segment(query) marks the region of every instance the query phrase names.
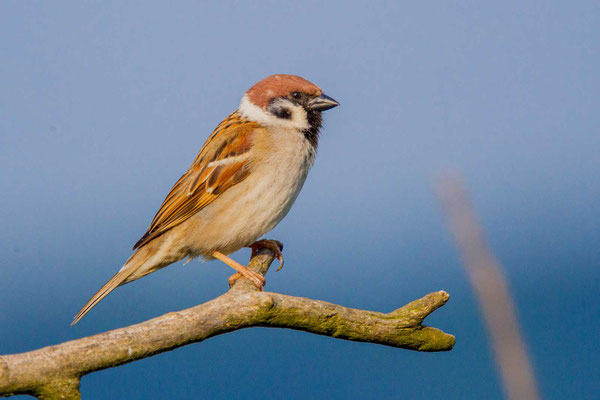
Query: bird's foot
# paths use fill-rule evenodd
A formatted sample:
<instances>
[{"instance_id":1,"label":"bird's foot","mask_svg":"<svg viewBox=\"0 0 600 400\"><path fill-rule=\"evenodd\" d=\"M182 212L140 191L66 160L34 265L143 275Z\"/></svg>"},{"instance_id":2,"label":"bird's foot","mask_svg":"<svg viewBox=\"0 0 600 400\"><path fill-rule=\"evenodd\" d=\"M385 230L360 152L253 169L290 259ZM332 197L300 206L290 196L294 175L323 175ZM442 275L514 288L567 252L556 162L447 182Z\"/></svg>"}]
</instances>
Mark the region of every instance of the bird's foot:
<instances>
[{"instance_id":1,"label":"bird's foot","mask_svg":"<svg viewBox=\"0 0 600 400\"><path fill-rule=\"evenodd\" d=\"M228 279L229 288L231 289L236 282L239 278L244 277L248 279L261 291L263 291L263 288L266 283L265 279L262 275L250 270L246 270L251 274L245 275L241 272L231 275Z\"/></svg>"},{"instance_id":2,"label":"bird's foot","mask_svg":"<svg viewBox=\"0 0 600 400\"><path fill-rule=\"evenodd\" d=\"M228 280L230 287L242 276L250 280L261 292L266 282L265 277L256 272L250 270L229 257L220 252L217 251L212 254L212 256L222 261L239 272L231 276Z\"/></svg>"},{"instance_id":3,"label":"bird's foot","mask_svg":"<svg viewBox=\"0 0 600 400\"><path fill-rule=\"evenodd\" d=\"M262 239L248 246L252 251L251 257L254 257L258 251L262 248L266 248L274 253L275 258L276 258L280 261L280 265L277 269L277 271L281 270L284 264L284 259L282 254L283 246L281 242L276 240Z\"/></svg>"},{"instance_id":4,"label":"bird's foot","mask_svg":"<svg viewBox=\"0 0 600 400\"><path fill-rule=\"evenodd\" d=\"M241 273L236 273L232 275L228 278L229 289L230 287L230 290L233 286L237 281L237 280L243 276Z\"/></svg>"}]
</instances>

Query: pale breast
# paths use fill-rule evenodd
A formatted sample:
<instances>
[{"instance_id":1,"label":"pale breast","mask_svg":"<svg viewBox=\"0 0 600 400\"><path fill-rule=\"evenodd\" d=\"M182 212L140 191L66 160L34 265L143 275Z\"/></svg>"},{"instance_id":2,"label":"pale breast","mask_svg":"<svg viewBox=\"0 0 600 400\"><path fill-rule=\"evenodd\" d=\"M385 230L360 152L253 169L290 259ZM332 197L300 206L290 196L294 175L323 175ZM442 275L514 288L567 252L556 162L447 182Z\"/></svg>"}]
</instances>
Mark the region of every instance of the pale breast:
<instances>
[{"instance_id":1,"label":"pale breast","mask_svg":"<svg viewBox=\"0 0 600 400\"><path fill-rule=\"evenodd\" d=\"M184 239L194 251L206 256L217 250L227 254L235 251L254 242L271 230L286 216L299 193L314 159L314 150L300 131L265 131L255 137L255 144L258 156L253 161L252 173L245 180L226 191L214 202L190 219L190 229L185 229L189 235Z\"/></svg>"}]
</instances>

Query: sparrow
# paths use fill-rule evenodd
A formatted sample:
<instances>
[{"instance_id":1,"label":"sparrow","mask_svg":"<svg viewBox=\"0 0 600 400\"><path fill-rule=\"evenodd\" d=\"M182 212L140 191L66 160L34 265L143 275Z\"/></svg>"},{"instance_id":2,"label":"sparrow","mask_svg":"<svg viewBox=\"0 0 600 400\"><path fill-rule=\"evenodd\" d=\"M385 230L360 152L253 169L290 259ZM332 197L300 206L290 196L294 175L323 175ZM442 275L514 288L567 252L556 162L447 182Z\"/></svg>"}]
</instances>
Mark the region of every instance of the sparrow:
<instances>
[{"instance_id":1,"label":"sparrow","mask_svg":"<svg viewBox=\"0 0 600 400\"><path fill-rule=\"evenodd\" d=\"M243 275L261 290L265 283L264 277L231 259L228 255L244 247L250 247L255 251L261 247L269 247L280 261L279 270L283 264L282 245L277 241L257 240L272 229L286 216L300 191L315 157L322 120L322 112L340 104L325 94L320 88L306 79L294 75L276 74L263 79L245 92L237 109L221 122L208 138L189 168L174 185L166 197L146 232L134 246L135 252L122 267L83 307L74 318L71 325L75 324L115 288L138 279L187 257L188 261L197 257L207 260L219 259L239 272L228 279L230 284Z\"/></svg>"}]
</instances>

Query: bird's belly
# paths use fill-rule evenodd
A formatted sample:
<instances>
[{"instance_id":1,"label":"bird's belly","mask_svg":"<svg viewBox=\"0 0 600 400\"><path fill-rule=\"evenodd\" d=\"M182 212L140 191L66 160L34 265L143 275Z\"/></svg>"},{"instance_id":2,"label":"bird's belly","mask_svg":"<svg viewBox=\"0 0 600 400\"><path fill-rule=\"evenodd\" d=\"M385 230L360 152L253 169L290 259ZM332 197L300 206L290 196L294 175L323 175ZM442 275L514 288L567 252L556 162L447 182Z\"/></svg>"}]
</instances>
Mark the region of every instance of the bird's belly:
<instances>
[{"instance_id":1,"label":"bird's belly","mask_svg":"<svg viewBox=\"0 0 600 400\"><path fill-rule=\"evenodd\" d=\"M286 216L304 183L308 170L309 164L300 168L293 169L264 166L262 173L253 174L245 180L222 194L219 199L208 206L193 217L190 222L194 225L193 229L187 230L190 234L185 240L192 252L208 257L216 250L228 254L252 243L271 230Z\"/></svg>"}]
</instances>

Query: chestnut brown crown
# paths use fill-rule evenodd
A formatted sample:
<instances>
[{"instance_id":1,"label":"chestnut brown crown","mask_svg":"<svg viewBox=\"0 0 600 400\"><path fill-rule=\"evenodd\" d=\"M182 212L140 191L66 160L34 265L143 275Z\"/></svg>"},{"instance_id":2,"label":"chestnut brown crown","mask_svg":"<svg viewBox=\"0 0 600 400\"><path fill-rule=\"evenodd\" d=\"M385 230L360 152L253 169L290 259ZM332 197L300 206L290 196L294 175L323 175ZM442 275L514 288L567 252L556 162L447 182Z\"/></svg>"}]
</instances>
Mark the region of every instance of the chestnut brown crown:
<instances>
[{"instance_id":1,"label":"chestnut brown crown","mask_svg":"<svg viewBox=\"0 0 600 400\"><path fill-rule=\"evenodd\" d=\"M260 81L251 87L246 93L250 101L257 106L262 108L266 108L270 101L275 98L287 96L294 92L300 92L305 93L311 96L320 96L323 92L318 86L307 80L299 76L282 74L274 74Z\"/></svg>"}]
</instances>

